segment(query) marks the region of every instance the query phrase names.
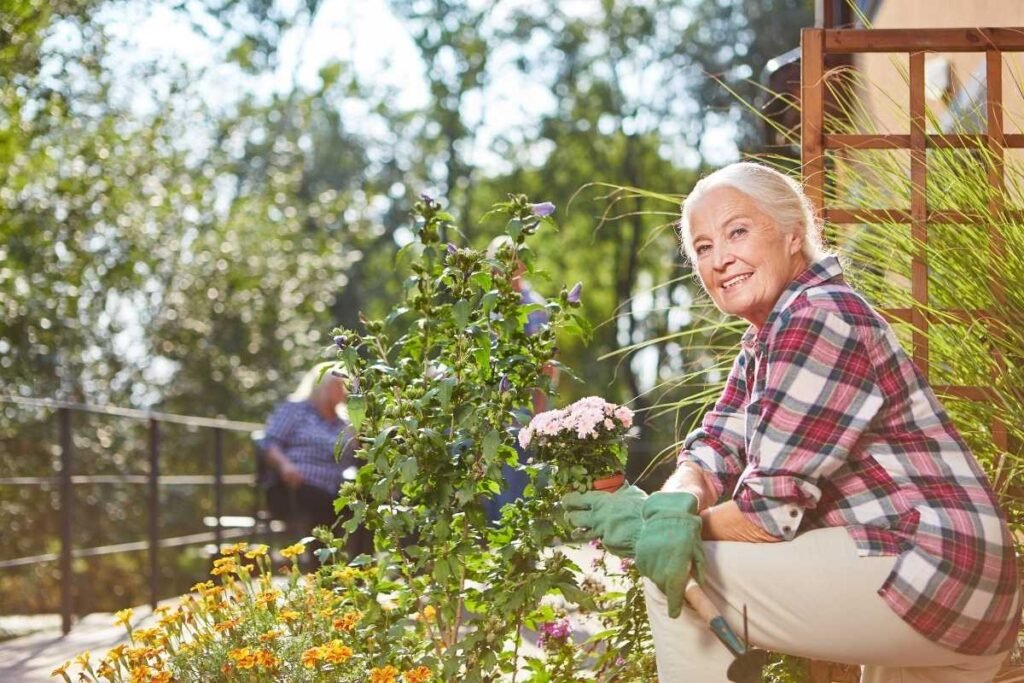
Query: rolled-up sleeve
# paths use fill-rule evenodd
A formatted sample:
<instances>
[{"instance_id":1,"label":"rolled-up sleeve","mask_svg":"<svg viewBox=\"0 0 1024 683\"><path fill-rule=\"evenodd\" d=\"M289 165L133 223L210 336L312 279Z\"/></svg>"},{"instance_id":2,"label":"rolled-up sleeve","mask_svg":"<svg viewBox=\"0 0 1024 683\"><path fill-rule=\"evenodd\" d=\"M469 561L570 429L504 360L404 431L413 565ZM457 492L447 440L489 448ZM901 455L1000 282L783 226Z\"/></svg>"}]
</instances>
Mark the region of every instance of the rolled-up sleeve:
<instances>
[{"instance_id":1,"label":"rolled-up sleeve","mask_svg":"<svg viewBox=\"0 0 1024 683\"><path fill-rule=\"evenodd\" d=\"M745 438L746 368L747 356L741 352L734 362L722 394L711 411L705 414L700 428L688 435L677 459L677 466L689 461L699 466L709 475L705 479L714 489L713 494L716 501L726 492L732 493L745 464Z\"/></svg>"},{"instance_id":2,"label":"rolled-up sleeve","mask_svg":"<svg viewBox=\"0 0 1024 683\"><path fill-rule=\"evenodd\" d=\"M770 337L764 360L766 364L764 382L749 445L750 465L742 474L734 498L741 511L772 536L789 541L797 534L805 511L816 506L821 497L820 482L846 463L850 453L884 403L869 352L873 331L824 308L806 305L788 315Z\"/></svg>"}]
</instances>

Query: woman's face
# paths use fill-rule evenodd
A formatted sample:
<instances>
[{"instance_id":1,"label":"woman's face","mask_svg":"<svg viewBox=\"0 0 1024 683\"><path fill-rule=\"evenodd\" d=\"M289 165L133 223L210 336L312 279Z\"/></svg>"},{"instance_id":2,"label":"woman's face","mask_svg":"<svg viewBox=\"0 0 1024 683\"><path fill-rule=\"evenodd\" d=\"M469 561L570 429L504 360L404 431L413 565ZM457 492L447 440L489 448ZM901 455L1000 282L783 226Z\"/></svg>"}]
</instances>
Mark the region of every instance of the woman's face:
<instances>
[{"instance_id":1,"label":"woman's face","mask_svg":"<svg viewBox=\"0 0 1024 683\"><path fill-rule=\"evenodd\" d=\"M720 311L743 318L758 328L762 326L787 285L809 265L802 253L802 236L795 231L789 234L782 232L771 218L760 210L756 202L745 194L731 187L720 187L711 190L697 201L690 211L691 242L696 258L697 270L703 286Z\"/></svg>"}]
</instances>

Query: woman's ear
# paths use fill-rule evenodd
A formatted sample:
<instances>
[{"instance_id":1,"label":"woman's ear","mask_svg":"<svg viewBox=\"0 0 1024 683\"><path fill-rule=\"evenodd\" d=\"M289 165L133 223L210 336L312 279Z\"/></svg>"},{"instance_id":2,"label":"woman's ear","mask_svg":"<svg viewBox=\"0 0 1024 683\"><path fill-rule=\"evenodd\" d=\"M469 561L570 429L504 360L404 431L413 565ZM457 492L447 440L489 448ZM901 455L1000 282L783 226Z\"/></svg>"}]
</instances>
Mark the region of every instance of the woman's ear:
<instances>
[{"instance_id":1,"label":"woman's ear","mask_svg":"<svg viewBox=\"0 0 1024 683\"><path fill-rule=\"evenodd\" d=\"M804 233L800 230L794 230L787 234L787 242L788 252L791 257L803 251Z\"/></svg>"}]
</instances>

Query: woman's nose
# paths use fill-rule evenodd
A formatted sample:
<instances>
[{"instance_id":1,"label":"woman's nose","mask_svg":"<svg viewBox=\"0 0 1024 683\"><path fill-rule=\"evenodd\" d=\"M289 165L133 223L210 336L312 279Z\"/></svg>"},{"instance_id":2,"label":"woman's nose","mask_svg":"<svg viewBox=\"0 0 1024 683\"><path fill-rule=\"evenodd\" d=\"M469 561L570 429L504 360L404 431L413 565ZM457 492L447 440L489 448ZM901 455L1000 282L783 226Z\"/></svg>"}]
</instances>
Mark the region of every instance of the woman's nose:
<instances>
[{"instance_id":1,"label":"woman's nose","mask_svg":"<svg viewBox=\"0 0 1024 683\"><path fill-rule=\"evenodd\" d=\"M719 271L729 265L734 259L734 257L731 250L727 244L718 244L713 247L712 256L712 266Z\"/></svg>"}]
</instances>

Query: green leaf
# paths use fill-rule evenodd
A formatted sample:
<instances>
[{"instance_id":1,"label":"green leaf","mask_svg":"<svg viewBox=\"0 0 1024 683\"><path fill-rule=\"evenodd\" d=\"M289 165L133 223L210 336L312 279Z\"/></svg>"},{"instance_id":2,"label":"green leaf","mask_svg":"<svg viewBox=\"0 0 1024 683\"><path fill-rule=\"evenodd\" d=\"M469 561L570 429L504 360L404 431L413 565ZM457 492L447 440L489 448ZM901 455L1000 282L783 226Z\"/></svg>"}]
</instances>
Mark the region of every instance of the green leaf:
<instances>
[{"instance_id":1,"label":"green leaf","mask_svg":"<svg viewBox=\"0 0 1024 683\"><path fill-rule=\"evenodd\" d=\"M399 468L400 478L403 483L411 483L416 480L416 478L419 472L419 466L415 457L409 457L402 462Z\"/></svg>"},{"instance_id":2,"label":"green leaf","mask_svg":"<svg viewBox=\"0 0 1024 683\"><path fill-rule=\"evenodd\" d=\"M347 405L349 420L354 430L358 432L365 418L366 412L366 401L364 395L360 394L351 394L348 398Z\"/></svg>"},{"instance_id":3,"label":"green leaf","mask_svg":"<svg viewBox=\"0 0 1024 683\"><path fill-rule=\"evenodd\" d=\"M501 437L498 431L492 428L486 435L482 442L482 454L485 459L489 460L494 456L501 442Z\"/></svg>"},{"instance_id":4,"label":"green leaf","mask_svg":"<svg viewBox=\"0 0 1024 683\"><path fill-rule=\"evenodd\" d=\"M453 313L456 330L463 330L467 326L472 309L470 302L466 300L460 300L453 305Z\"/></svg>"},{"instance_id":5,"label":"green leaf","mask_svg":"<svg viewBox=\"0 0 1024 683\"><path fill-rule=\"evenodd\" d=\"M443 584L446 582L451 575L450 567L446 558L440 557L435 559L434 567L432 573L433 577L438 583Z\"/></svg>"}]
</instances>

